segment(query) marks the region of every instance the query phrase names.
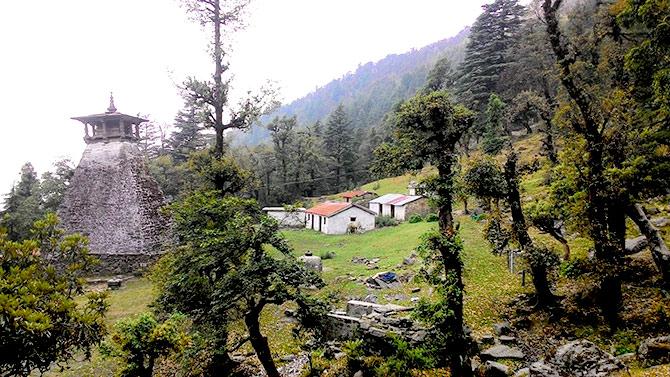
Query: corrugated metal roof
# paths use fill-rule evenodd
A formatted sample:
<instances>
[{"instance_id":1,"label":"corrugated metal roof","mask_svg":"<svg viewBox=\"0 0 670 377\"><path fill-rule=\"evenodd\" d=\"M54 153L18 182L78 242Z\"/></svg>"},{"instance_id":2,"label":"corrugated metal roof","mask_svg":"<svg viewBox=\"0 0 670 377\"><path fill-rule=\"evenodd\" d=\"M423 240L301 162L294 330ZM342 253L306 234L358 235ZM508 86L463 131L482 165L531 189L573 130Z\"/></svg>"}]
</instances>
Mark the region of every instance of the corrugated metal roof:
<instances>
[{"instance_id":1,"label":"corrugated metal roof","mask_svg":"<svg viewBox=\"0 0 670 377\"><path fill-rule=\"evenodd\" d=\"M422 198L422 196L403 196L403 198L398 198L394 200L389 203L397 206L401 206L405 205Z\"/></svg>"},{"instance_id":2,"label":"corrugated metal roof","mask_svg":"<svg viewBox=\"0 0 670 377\"><path fill-rule=\"evenodd\" d=\"M423 197L421 196L412 196L400 194L386 194L369 202L371 203L375 203L400 206L405 205Z\"/></svg>"}]
</instances>

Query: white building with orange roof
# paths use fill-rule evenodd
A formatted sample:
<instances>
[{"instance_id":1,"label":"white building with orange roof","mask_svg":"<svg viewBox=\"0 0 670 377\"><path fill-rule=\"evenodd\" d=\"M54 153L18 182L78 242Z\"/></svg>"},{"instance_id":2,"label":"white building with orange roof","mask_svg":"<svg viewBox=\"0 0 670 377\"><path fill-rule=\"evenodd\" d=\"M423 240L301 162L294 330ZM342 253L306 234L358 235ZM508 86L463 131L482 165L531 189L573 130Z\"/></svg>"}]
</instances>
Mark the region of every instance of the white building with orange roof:
<instances>
[{"instance_id":1,"label":"white building with orange roof","mask_svg":"<svg viewBox=\"0 0 670 377\"><path fill-rule=\"evenodd\" d=\"M318 231L327 234L361 233L375 228L375 213L366 208L353 203L341 202L325 202L317 205L307 210L305 222L306 228Z\"/></svg>"}]
</instances>

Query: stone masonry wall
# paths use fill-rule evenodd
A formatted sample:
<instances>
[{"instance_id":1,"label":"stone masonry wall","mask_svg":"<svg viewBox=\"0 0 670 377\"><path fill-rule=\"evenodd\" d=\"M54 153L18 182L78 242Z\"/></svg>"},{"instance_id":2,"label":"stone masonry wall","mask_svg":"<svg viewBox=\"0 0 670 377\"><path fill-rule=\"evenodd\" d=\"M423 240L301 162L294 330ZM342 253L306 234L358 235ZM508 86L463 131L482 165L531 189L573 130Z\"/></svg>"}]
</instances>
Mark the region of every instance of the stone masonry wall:
<instances>
[{"instance_id":1,"label":"stone masonry wall","mask_svg":"<svg viewBox=\"0 0 670 377\"><path fill-rule=\"evenodd\" d=\"M164 197L156 182L149 174L137 145L131 142L121 141L113 141L106 143L96 143L88 145L77 168L58 214L66 231L82 233L89 238L91 254L100 257L103 263L100 267L100 272L126 273L135 271L142 264L147 263L163 252L167 243L170 239L170 222L168 217L159 210L164 204Z\"/></svg>"}]
</instances>

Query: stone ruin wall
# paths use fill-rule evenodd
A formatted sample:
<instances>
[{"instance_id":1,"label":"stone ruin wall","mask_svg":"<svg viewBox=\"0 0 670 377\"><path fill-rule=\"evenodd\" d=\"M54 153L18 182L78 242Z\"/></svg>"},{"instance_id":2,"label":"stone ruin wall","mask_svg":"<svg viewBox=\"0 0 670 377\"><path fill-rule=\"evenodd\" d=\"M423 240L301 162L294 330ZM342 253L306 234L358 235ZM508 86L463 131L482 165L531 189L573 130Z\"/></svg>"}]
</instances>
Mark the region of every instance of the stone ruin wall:
<instances>
[{"instance_id":1,"label":"stone ruin wall","mask_svg":"<svg viewBox=\"0 0 670 377\"><path fill-rule=\"evenodd\" d=\"M149 174L143 158L136 144L122 141L88 144L74 175L59 212L62 223L66 231L82 233L89 238L91 254L100 258L102 263L96 272L105 273L128 273L135 272L155 261L163 251L170 238L170 220L159 210L164 204L164 197L157 183Z\"/></svg>"}]
</instances>

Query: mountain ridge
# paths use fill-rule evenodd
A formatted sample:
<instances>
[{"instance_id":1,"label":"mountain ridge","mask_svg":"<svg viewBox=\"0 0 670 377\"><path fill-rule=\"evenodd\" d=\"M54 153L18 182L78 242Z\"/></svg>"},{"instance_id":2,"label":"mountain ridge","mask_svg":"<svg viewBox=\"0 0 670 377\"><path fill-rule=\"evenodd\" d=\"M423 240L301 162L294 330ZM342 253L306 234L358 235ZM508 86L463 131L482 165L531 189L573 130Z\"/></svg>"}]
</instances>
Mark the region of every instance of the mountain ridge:
<instances>
[{"instance_id":1,"label":"mountain ridge","mask_svg":"<svg viewBox=\"0 0 670 377\"><path fill-rule=\"evenodd\" d=\"M385 115L399 102L411 97L424 84L429 71L437 60L445 56L449 57L454 68L462 61L470 27L466 27L455 35L430 44L426 46L399 54L390 54L380 60L359 65L354 72L349 72L340 77L281 107L273 113L261 119L261 125L255 125L247 132L236 132L233 137L233 144L251 146L261 144L269 138L269 133L264 126L271 118L296 115L300 125L308 125L325 119L341 102L351 120L354 128L370 128L380 123Z\"/></svg>"}]
</instances>

